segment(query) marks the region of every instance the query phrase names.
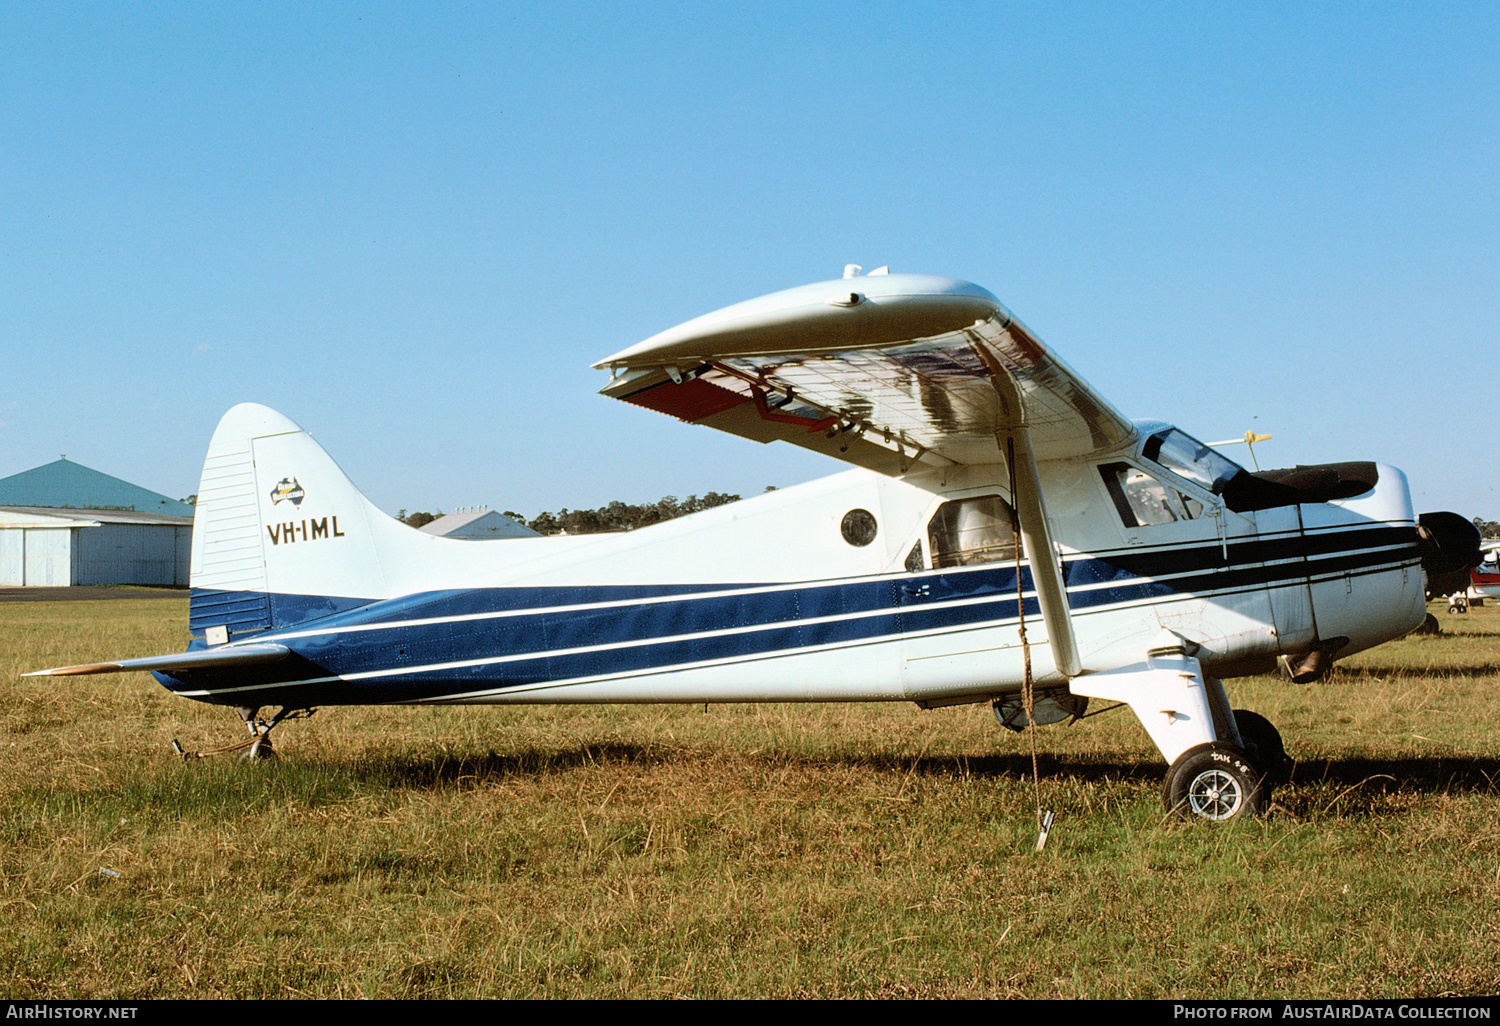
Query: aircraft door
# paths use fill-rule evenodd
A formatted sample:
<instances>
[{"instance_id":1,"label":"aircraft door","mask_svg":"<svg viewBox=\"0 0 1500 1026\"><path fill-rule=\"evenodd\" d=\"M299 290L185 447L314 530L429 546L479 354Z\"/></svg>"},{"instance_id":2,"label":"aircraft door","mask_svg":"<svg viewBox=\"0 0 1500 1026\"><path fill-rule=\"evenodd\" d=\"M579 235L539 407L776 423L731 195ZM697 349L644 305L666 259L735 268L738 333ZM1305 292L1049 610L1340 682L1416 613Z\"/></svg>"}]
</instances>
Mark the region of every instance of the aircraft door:
<instances>
[{"instance_id":1,"label":"aircraft door","mask_svg":"<svg viewBox=\"0 0 1500 1026\"><path fill-rule=\"evenodd\" d=\"M947 499L933 512L909 554L898 590L905 652L906 695L915 700L938 700L948 694L973 693L976 679L1013 680L1020 666L1020 643L1016 625L1016 538L1010 507L998 492ZM1034 651L1046 652L1046 633L1034 597L1028 599L1028 634ZM1030 576L1027 570L1021 578L1029 587Z\"/></svg>"}]
</instances>

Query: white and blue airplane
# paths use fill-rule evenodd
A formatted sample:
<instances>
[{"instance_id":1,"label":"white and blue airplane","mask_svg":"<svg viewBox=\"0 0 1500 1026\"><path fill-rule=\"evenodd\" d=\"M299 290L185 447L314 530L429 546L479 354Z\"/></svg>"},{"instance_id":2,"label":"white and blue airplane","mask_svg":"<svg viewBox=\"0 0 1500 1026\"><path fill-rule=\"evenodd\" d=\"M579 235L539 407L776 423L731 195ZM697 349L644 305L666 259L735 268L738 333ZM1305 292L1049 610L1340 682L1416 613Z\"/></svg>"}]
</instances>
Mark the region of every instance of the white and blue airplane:
<instances>
[{"instance_id":1,"label":"white and blue airplane","mask_svg":"<svg viewBox=\"0 0 1500 1026\"><path fill-rule=\"evenodd\" d=\"M1460 573L1478 561L1478 531L1456 514L1415 514L1404 474L1391 466L1356 462L1253 474L1169 424L1129 421L1038 341L989 291L960 280L849 267L844 278L778 292L696 318L600 361L611 374L604 395L761 442L788 441L852 465L846 472L625 534L470 541L430 536L389 518L364 498L312 437L274 410L246 403L227 412L210 442L198 496L192 554L188 652L39 671L39 675L149 670L174 694L237 708L251 729L250 754L269 755L271 727L314 706L375 703L677 703L902 700L926 707L988 702L1012 728L1080 716L1090 698L1128 703L1167 763L1165 802L1195 818L1232 819L1263 809L1285 758L1278 731L1261 716L1231 707L1221 679L1282 668L1294 681L1317 679L1336 658L1402 636L1424 621L1424 576Z\"/></svg>"}]
</instances>

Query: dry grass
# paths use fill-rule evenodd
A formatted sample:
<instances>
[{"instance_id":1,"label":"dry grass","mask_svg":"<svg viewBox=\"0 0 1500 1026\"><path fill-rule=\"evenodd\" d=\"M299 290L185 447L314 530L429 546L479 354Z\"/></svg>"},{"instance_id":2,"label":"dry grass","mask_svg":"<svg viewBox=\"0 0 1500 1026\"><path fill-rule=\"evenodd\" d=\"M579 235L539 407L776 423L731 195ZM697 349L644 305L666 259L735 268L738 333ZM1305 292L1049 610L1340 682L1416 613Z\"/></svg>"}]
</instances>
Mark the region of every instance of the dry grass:
<instances>
[{"instance_id":1,"label":"dry grass","mask_svg":"<svg viewBox=\"0 0 1500 1026\"><path fill-rule=\"evenodd\" d=\"M1478 609L1448 637L1408 639L1353 658L1328 682L1303 688L1265 677L1230 683L1233 698L1278 722L1299 765L1269 818L1215 829L1163 817L1159 765L1141 729L1124 710L1040 733L1043 801L1061 814L1045 854L1036 855L1028 741L1000 730L981 706L925 712L903 705L332 709L277 729L283 763L269 768L172 759L170 738L204 749L238 736L234 713L173 698L143 675L22 682L20 671L101 656L147 654L183 646L185 602L0 604L0 749L10 756L0 787L0 900L6 925L0 945L5 997L365 997L626 996L1363 997L1493 993L1500 989L1499 734L1500 609Z\"/></svg>"}]
</instances>

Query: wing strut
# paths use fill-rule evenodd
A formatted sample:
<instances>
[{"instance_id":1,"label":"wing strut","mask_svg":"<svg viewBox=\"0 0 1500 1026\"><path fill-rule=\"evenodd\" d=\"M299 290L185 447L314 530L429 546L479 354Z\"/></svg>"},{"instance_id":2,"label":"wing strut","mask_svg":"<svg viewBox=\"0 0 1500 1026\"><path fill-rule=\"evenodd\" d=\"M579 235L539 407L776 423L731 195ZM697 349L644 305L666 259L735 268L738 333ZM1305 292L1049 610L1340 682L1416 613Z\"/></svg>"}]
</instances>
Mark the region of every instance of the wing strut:
<instances>
[{"instance_id":1,"label":"wing strut","mask_svg":"<svg viewBox=\"0 0 1500 1026\"><path fill-rule=\"evenodd\" d=\"M1031 567L1033 580L1057 670L1072 679L1082 672L1061 570L1047 520L1036 464L1026 431L1022 428L1008 434L1005 440L1005 452L1017 485L1014 499L1020 523L1023 545Z\"/></svg>"},{"instance_id":2,"label":"wing strut","mask_svg":"<svg viewBox=\"0 0 1500 1026\"><path fill-rule=\"evenodd\" d=\"M1060 564L1047 518L1039 475L1020 393L1011 377L984 347L975 347L992 371L990 380L1000 395L1011 425L996 434L1015 484L1012 497L1019 518L1022 537L1057 670L1069 678L1079 676L1082 671Z\"/></svg>"}]
</instances>

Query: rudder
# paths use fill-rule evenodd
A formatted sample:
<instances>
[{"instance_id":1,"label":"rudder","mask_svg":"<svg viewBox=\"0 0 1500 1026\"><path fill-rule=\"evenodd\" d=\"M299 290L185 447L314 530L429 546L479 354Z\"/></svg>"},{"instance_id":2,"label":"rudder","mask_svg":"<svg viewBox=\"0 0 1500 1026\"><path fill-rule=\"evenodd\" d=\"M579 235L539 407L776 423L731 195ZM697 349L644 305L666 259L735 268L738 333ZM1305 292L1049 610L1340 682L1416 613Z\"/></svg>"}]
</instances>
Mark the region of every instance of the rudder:
<instances>
[{"instance_id":1,"label":"rudder","mask_svg":"<svg viewBox=\"0 0 1500 1026\"><path fill-rule=\"evenodd\" d=\"M233 407L221 420L209 445L199 488L193 536L189 625L194 636L211 644L304 622L386 596L376 536L409 531L367 502L327 453L294 422L267 407L247 402Z\"/></svg>"}]
</instances>

